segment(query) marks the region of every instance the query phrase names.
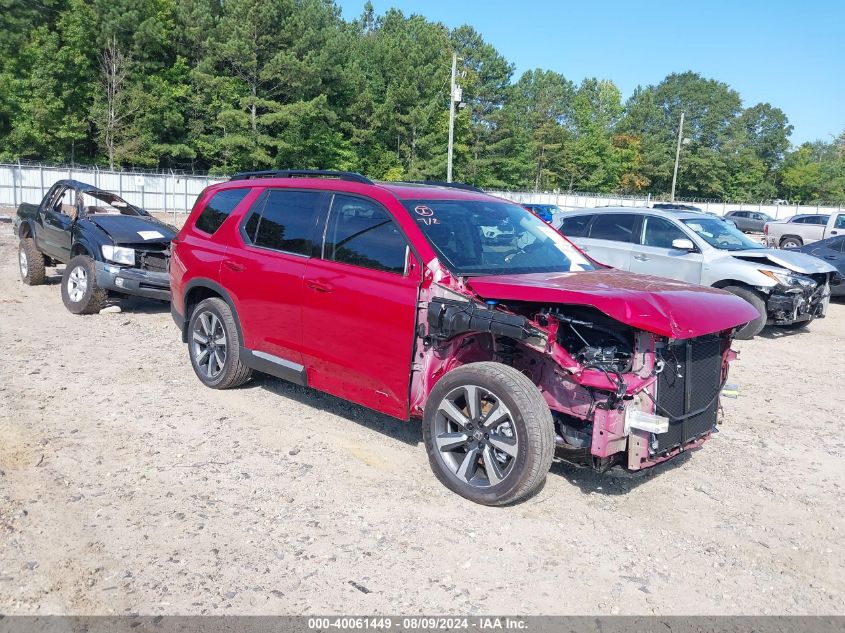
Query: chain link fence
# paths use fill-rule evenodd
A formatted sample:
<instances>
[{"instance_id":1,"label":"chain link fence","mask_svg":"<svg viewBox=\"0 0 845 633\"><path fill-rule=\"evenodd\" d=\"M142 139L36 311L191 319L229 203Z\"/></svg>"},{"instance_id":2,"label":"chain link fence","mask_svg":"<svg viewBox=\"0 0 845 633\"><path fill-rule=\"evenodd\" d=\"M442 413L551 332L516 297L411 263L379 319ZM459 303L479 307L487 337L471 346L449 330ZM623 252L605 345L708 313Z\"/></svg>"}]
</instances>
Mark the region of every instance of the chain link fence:
<instances>
[{"instance_id":1,"label":"chain link fence","mask_svg":"<svg viewBox=\"0 0 845 633\"><path fill-rule=\"evenodd\" d=\"M131 203L151 211L176 214L189 212L199 193L208 185L226 180L228 176L214 176L176 172L162 172L138 170L126 171L115 171L86 166L68 166L34 163L0 163L0 206L14 209L22 202L39 203L52 184L61 179L75 179L116 193ZM494 195L520 203L538 203L555 204L563 208L584 208L604 206L649 206L662 200L648 195L644 196L581 192L551 193L531 192L489 191ZM842 210L843 204L815 204L811 205L775 204L770 201L761 201L757 203L737 203L695 198L676 201L694 205L705 211L722 215L731 210L751 210L765 213L774 218L780 219L803 213L832 213Z\"/></svg>"}]
</instances>

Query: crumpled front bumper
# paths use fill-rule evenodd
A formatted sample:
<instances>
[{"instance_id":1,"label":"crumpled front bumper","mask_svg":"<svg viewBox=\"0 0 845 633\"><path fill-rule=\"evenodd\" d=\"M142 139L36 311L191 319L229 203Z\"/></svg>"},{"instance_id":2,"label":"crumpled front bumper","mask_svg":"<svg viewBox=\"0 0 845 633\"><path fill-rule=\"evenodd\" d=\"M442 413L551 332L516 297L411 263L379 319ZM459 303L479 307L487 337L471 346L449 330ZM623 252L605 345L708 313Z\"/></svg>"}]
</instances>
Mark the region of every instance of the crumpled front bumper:
<instances>
[{"instance_id":1,"label":"crumpled front bumper","mask_svg":"<svg viewBox=\"0 0 845 633\"><path fill-rule=\"evenodd\" d=\"M812 289L799 291L777 287L769 297L767 302L768 322L774 325L788 325L808 321L814 318L825 318L831 294L829 283L823 283Z\"/></svg>"},{"instance_id":2,"label":"crumpled front bumper","mask_svg":"<svg viewBox=\"0 0 845 633\"><path fill-rule=\"evenodd\" d=\"M97 277L97 282L100 287L108 290L138 296L166 301L171 301L169 273L163 272L149 271L137 268L119 266L101 262L95 262Z\"/></svg>"}]
</instances>

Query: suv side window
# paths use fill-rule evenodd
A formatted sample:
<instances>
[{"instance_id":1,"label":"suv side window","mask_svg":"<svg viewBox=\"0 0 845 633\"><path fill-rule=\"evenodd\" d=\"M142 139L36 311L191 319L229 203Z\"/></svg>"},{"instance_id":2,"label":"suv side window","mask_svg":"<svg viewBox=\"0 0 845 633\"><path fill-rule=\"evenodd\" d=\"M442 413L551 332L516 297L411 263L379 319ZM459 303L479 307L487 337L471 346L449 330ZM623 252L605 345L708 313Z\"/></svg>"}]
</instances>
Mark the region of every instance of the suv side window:
<instances>
[{"instance_id":1,"label":"suv side window","mask_svg":"<svg viewBox=\"0 0 845 633\"><path fill-rule=\"evenodd\" d=\"M375 202L354 196L336 194L333 199L326 231L323 255L324 259L371 269L402 274L405 269L407 243L402 233L385 209Z\"/></svg>"},{"instance_id":2,"label":"suv side window","mask_svg":"<svg viewBox=\"0 0 845 633\"><path fill-rule=\"evenodd\" d=\"M638 222L638 216L635 214L624 214L608 213L606 214L598 214L591 226L589 237L593 239L600 239L621 242L634 242L634 232Z\"/></svg>"},{"instance_id":3,"label":"suv side window","mask_svg":"<svg viewBox=\"0 0 845 633\"><path fill-rule=\"evenodd\" d=\"M645 216L644 223L641 245L668 249L672 248L672 242L677 239L689 239L687 235L672 223L665 219L653 216Z\"/></svg>"},{"instance_id":4,"label":"suv side window","mask_svg":"<svg viewBox=\"0 0 845 633\"><path fill-rule=\"evenodd\" d=\"M315 190L310 191L280 189L266 191L254 204L247 220L243 226L243 235L247 241L258 247L301 255L311 256L313 251L314 234L324 192Z\"/></svg>"},{"instance_id":5,"label":"suv side window","mask_svg":"<svg viewBox=\"0 0 845 633\"><path fill-rule=\"evenodd\" d=\"M834 223L834 227L832 228L839 229L845 229L845 214L838 214Z\"/></svg>"},{"instance_id":6,"label":"suv side window","mask_svg":"<svg viewBox=\"0 0 845 633\"><path fill-rule=\"evenodd\" d=\"M569 237L585 237L587 226L594 215L577 215L579 216L565 217L562 221L561 226L559 230L562 235Z\"/></svg>"},{"instance_id":7,"label":"suv side window","mask_svg":"<svg viewBox=\"0 0 845 633\"><path fill-rule=\"evenodd\" d=\"M195 227L203 232L213 235L220 227L236 206L240 203L250 190L247 188L241 188L221 191L217 192L209 201L195 222Z\"/></svg>"}]
</instances>

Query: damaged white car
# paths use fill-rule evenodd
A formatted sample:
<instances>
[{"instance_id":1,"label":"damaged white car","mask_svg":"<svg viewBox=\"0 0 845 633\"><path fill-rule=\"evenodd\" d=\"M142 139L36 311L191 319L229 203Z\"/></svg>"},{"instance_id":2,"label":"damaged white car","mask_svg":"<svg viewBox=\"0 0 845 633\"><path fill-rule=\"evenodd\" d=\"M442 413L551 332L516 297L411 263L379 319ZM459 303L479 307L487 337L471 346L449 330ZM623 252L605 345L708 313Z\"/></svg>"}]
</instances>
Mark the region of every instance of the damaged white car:
<instances>
[{"instance_id":1,"label":"damaged white car","mask_svg":"<svg viewBox=\"0 0 845 633\"><path fill-rule=\"evenodd\" d=\"M661 276L723 289L742 297L757 309L761 316L737 332L736 339L750 339L768 324L793 328L806 326L815 318L824 318L828 306L832 285L841 283L841 277L833 266L818 258L802 253L767 248L749 238L734 226L718 218L698 212L665 211L647 208L614 208L588 209L567 213L559 231L601 263L623 270Z\"/></svg>"}]
</instances>

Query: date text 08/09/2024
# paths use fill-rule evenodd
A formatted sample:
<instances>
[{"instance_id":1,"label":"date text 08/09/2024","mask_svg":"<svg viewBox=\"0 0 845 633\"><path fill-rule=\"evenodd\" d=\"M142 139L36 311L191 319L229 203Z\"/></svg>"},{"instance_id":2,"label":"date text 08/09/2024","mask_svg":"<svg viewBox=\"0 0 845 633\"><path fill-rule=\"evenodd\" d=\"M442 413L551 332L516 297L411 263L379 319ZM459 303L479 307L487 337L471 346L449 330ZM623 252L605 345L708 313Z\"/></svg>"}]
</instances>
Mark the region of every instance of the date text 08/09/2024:
<instances>
[{"instance_id":1,"label":"date text 08/09/2024","mask_svg":"<svg viewBox=\"0 0 845 633\"><path fill-rule=\"evenodd\" d=\"M433 630L456 631L478 630L483 631L506 630L527 630L527 622L521 618L479 616L474 618L460 617L404 617L400 618L380 617L346 617L324 618L308 618L308 628L315 631L330 630L380 630L384 631L399 630L405 631L412 630Z\"/></svg>"}]
</instances>

